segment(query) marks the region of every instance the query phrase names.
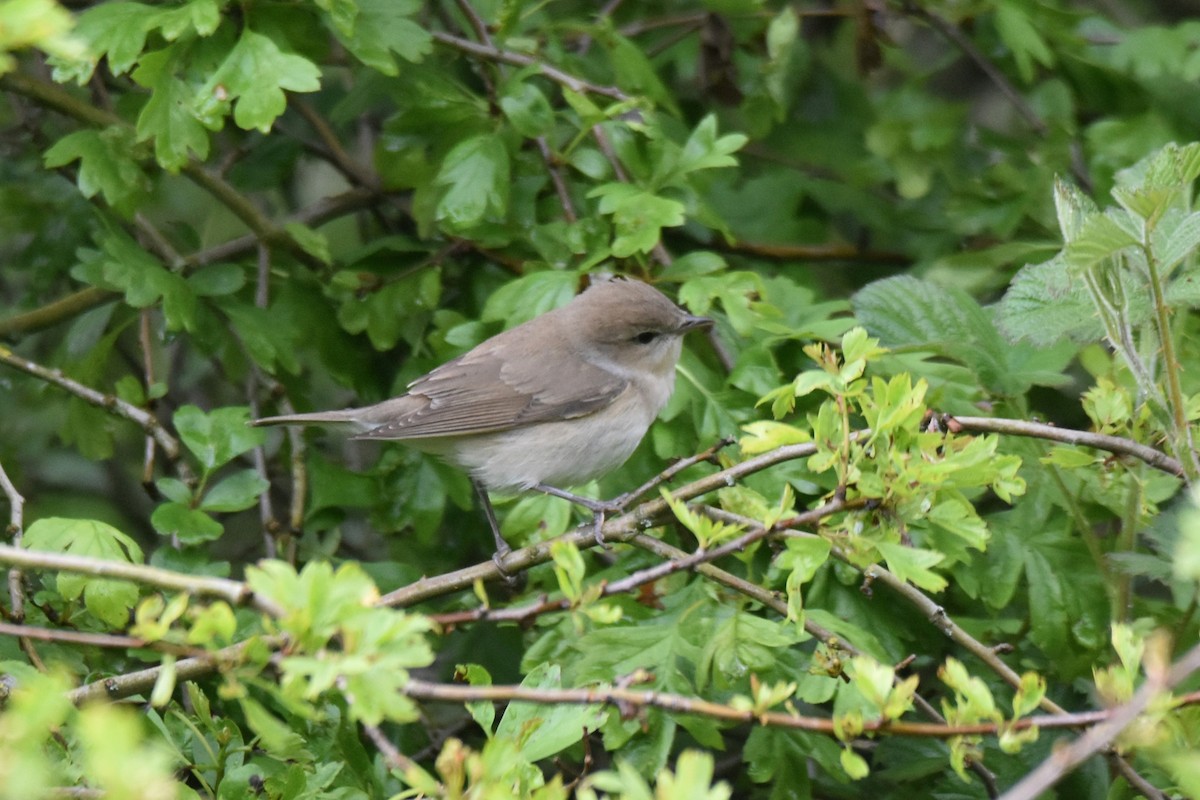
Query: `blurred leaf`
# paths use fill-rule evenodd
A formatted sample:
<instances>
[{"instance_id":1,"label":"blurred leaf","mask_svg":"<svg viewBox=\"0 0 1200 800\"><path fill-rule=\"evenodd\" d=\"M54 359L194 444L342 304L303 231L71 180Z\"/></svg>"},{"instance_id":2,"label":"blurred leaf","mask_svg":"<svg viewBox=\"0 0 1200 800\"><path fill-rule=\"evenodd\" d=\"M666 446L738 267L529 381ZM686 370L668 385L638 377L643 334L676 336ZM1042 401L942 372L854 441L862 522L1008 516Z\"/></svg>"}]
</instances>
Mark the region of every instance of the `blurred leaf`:
<instances>
[{"instance_id":1,"label":"blurred leaf","mask_svg":"<svg viewBox=\"0 0 1200 800\"><path fill-rule=\"evenodd\" d=\"M176 538L183 544L197 544L217 539L225 532L222 525L204 512L177 502L169 502L159 505L149 518L156 531L166 537Z\"/></svg>"},{"instance_id":2,"label":"blurred leaf","mask_svg":"<svg viewBox=\"0 0 1200 800\"><path fill-rule=\"evenodd\" d=\"M486 217L503 218L508 209L510 182L510 166L508 150L501 138L494 135L479 135L460 142L446 156L434 181L435 185L446 188L437 203L436 218L456 229L468 228L481 222Z\"/></svg>"},{"instance_id":3,"label":"blurred leaf","mask_svg":"<svg viewBox=\"0 0 1200 800\"><path fill-rule=\"evenodd\" d=\"M396 76L399 71L395 56L410 62L420 61L432 51L432 39L429 33L411 18L422 6L417 0L355 0L356 14L348 32L337 26L333 27L335 34L351 53L364 63L386 75Z\"/></svg>"},{"instance_id":4,"label":"blurred leaf","mask_svg":"<svg viewBox=\"0 0 1200 800\"><path fill-rule=\"evenodd\" d=\"M97 520L54 518L42 518L28 525L21 544L30 550L44 550L104 560L128 563L143 563L142 550L133 539L111 526ZM82 595L88 611L112 627L122 629L128 621L129 614L139 597L139 587L131 582L91 576L83 573L59 573L56 583L59 594L66 600L76 600Z\"/></svg>"},{"instance_id":5,"label":"blurred leaf","mask_svg":"<svg viewBox=\"0 0 1200 800\"><path fill-rule=\"evenodd\" d=\"M44 153L46 167L61 167L79 160L77 182L81 193L88 198L101 194L106 202L127 215L144 199L150 183L134 156L135 148L132 131L122 127L113 126L100 130L85 129L66 134Z\"/></svg>"},{"instance_id":6,"label":"blurred leaf","mask_svg":"<svg viewBox=\"0 0 1200 800\"><path fill-rule=\"evenodd\" d=\"M570 705L551 705L517 702L510 702L496 728L495 737L502 739L510 739L519 742L521 758L532 763L551 756L578 742L589 733L598 729L608 714L602 706ZM557 665L543 664L531 671L522 682L523 687L531 689L562 689L561 669Z\"/></svg>"},{"instance_id":7,"label":"blurred leaf","mask_svg":"<svg viewBox=\"0 0 1200 800\"><path fill-rule=\"evenodd\" d=\"M200 504L201 509L208 512L234 512L244 510L254 505L258 497L271 485L253 469L246 469L233 474L219 482L206 492Z\"/></svg>"}]
</instances>

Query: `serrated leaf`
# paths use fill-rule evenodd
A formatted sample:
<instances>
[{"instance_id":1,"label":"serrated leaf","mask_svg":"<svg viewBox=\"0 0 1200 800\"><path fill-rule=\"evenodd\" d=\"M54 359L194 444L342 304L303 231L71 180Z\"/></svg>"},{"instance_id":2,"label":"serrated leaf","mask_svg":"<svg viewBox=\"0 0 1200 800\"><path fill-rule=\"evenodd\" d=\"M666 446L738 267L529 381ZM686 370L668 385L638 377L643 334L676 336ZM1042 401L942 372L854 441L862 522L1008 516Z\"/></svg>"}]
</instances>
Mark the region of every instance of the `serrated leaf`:
<instances>
[{"instance_id":1,"label":"serrated leaf","mask_svg":"<svg viewBox=\"0 0 1200 800\"><path fill-rule=\"evenodd\" d=\"M246 273L244 268L239 265L230 263L221 263L206 266L188 276L187 282L192 291L198 296L213 297L228 295L238 292L246 283Z\"/></svg>"},{"instance_id":2,"label":"serrated leaf","mask_svg":"<svg viewBox=\"0 0 1200 800\"><path fill-rule=\"evenodd\" d=\"M1065 338L1081 343L1098 341L1103 337L1104 331L1082 278L1071 274L1061 253L1045 263L1024 266L1017 274L997 307L997 320L1004 334L1011 340L1025 340L1044 348Z\"/></svg>"},{"instance_id":3,"label":"serrated leaf","mask_svg":"<svg viewBox=\"0 0 1200 800\"><path fill-rule=\"evenodd\" d=\"M246 130L256 129L268 134L274 122L286 109L286 91L313 92L320 88L321 71L313 62L301 56L285 51L269 36L246 29L211 78L198 92L194 102L200 119L213 123L225 116L228 104L233 103L235 124Z\"/></svg>"},{"instance_id":4,"label":"serrated leaf","mask_svg":"<svg viewBox=\"0 0 1200 800\"><path fill-rule=\"evenodd\" d=\"M507 212L510 177L510 165L507 147L498 135L484 134L466 139L455 146L446 156L434 181L437 186L446 187L436 205L436 218L455 228L464 228L478 224L487 217L503 218Z\"/></svg>"},{"instance_id":5,"label":"serrated leaf","mask_svg":"<svg viewBox=\"0 0 1200 800\"><path fill-rule=\"evenodd\" d=\"M889 568L898 578L912 583L916 586L930 592L941 592L948 584L944 578L931 571L931 567L935 566L945 558L942 554L934 551L900 545L888 542L877 542L876 547L887 562Z\"/></svg>"},{"instance_id":6,"label":"serrated leaf","mask_svg":"<svg viewBox=\"0 0 1200 800\"><path fill-rule=\"evenodd\" d=\"M547 134L554 126L554 112L545 95L532 83L525 81L515 81L506 85L498 101L501 108L517 132L526 137L533 138Z\"/></svg>"},{"instance_id":7,"label":"serrated leaf","mask_svg":"<svg viewBox=\"0 0 1200 800\"><path fill-rule=\"evenodd\" d=\"M977 375L982 385L992 393L1015 397L1028 388L1028 382L1014 372L1009 361L1010 347L1000 336L989 316L968 293L954 287L943 287L907 276L897 276L872 283L855 294L851 301L857 318L887 348L914 347L928 348L969 368Z\"/></svg>"},{"instance_id":8,"label":"serrated leaf","mask_svg":"<svg viewBox=\"0 0 1200 800\"><path fill-rule=\"evenodd\" d=\"M80 192L89 199L100 193L106 202L124 213L129 213L145 194L150 182L133 156L134 148L133 131L123 127L114 126L100 130L85 129L66 134L44 153L44 162L47 167L60 167L79 160L77 182Z\"/></svg>"},{"instance_id":9,"label":"serrated leaf","mask_svg":"<svg viewBox=\"0 0 1200 800\"><path fill-rule=\"evenodd\" d=\"M135 64L145 45L145 41L150 27L148 23L156 10L144 4L128 2L111 2L93 6L83 11L79 16L74 34L86 42L92 57L92 67L101 58L107 56L109 70L115 75L122 75ZM90 73L74 75L81 83L91 77Z\"/></svg>"},{"instance_id":10,"label":"serrated leaf","mask_svg":"<svg viewBox=\"0 0 1200 800\"><path fill-rule=\"evenodd\" d=\"M1159 259L1159 267L1165 276L1178 264L1194 252L1200 244L1200 212L1194 212L1181 220L1178 224L1169 234L1161 252L1157 254Z\"/></svg>"},{"instance_id":11,"label":"serrated leaf","mask_svg":"<svg viewBox=\"0 0 1200 800\"><path fill-rule=\"evenodd\" d=\"M1115 215L1117 211L1092 215L1084 220L1075 239L1067 245L1063 252L1066 263L1074 269L1087 269L1125 249L1138 244L1138 240Z\"/></svg>"},{"instance_id":12,"label":"serrated leaf","mask_svg":"<svg viewBox=\"0 0 1200 800\"><path fill-rule=\"evenodd\" d=\"M104 560L139 564L143 562L143 552L134 540L112 526L98 520L57 518L36 519L26 530L21 545L28 549L58 552ZM82 596L89 612L113 627L123 628L139 596L138 586L131 582L71 573L60 573L56 580L57 590L64 599L73 600Z\"/></svg>"},{"instance_id":13,"label":"serrated leaf","mask_svg":"<svg viewBox=\"0 0 1200 800\"><path fill-rule=\"evenodd\" d=\"M575 296L580 274L570 270L545 270L531 273L504 284L487 299L480 318L485 321L503 321L514 326L567 303Z\"/></svg>"},{"instance_id":14,"label":"serrated leaf","mask_svg":"<svg viewBox=\"0 0 1200 800\"><path fill-rule=\"evenodd\" d=\"M662 227L674 227L683 225L686 219L684 205L676 200L662 197L630 184L620 183L608 183L593 189L588 196L601 198L598 211L612 216L615 232L612 248L613 256L624 258L637 253L648 253L659 243Z\"/></svg>"},{"instance_id":15,"label":"serrated leaf","mask_svg":"<svg viewBox=\"0 0 1200 800\"><path fill-rule=\"evenodd\" d=\"M174 172L184 166L193 155L198 161L208 158L210 142L208 132L192 112L191 105L194 89L174 74L178 50L173 46L144 56L131 76L138 84L151 90L149 98L138 116L136 127L138 142L153 139L156 159L164 169Z\"/></svg>"},{"instance_id":16,"label":"serrated leaf","mask_svg":"<svg viewBox=\"0 0 1200 800\"><path fill-rule=\"evenodd\" d=\"M423 5L417 0L356 0L357 11L351 23L335 25L334 33L346 48L362 62L385 75L394 76L400 73L395 57L414 63L422 61L432 50L433 44L431 34L411 18Z\"/></svg>"}]
</instances>

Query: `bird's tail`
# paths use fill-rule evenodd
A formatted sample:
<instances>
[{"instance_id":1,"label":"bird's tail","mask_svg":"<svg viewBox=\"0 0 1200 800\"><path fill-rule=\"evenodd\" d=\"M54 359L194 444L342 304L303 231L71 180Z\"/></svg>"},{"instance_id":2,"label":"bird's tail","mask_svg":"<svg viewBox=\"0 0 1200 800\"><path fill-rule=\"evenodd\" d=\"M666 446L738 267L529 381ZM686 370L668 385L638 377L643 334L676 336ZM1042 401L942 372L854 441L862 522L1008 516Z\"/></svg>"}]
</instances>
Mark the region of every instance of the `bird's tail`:
<instances>
[{"instance_id":1,"label":"bird's tail","mask_svg":"<svg viewBox=\"0 0 1200 800\"><path fill-rule=\"evenodd\" d=\"M360 432L369 427L362 422L360 409L346 409L344 410L282 415L262 418L251 421L252 426L298 425L326 425L345 426Z\"/></svg>"}]
</instances>

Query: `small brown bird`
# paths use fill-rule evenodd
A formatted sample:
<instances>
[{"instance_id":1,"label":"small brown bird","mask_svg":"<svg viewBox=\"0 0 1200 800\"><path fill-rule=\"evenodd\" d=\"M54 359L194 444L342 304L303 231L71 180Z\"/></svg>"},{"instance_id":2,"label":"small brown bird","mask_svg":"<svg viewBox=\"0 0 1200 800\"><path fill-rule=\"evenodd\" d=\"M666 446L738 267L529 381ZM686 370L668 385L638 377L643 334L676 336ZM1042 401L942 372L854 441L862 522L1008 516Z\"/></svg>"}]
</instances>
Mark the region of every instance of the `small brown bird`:
<instances>
[{"instance_id":1,"label":"small brown bird","mask_svg":"<svg viewBox=\"0 0 1200 800\"><path fill-rule=\"evenodd\" d=\"M408 393L368 407L262 418L254 425L331 424L354 428L357 439L396 440L437 456L470 474L496 541L498 556L508 552L486 492L510 492L537 489L592 509L596 539L600 543L603 515L611 506L558 488L586 483L617 468L632 454L672 393L684 333L714 324L707 318L690 315L649 285L634 280L616 279L596 283L563 306L499 334L409 384Z\"/></svg>"}]
</instances>

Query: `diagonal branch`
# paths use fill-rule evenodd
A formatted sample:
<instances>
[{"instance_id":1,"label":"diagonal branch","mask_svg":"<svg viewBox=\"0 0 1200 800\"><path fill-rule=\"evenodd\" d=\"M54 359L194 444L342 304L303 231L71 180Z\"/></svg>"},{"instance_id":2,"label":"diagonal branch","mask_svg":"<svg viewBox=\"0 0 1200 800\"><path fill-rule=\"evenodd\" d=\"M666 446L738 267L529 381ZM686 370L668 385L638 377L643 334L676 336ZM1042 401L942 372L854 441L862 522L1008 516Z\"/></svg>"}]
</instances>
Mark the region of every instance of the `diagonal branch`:
<instances>
[{"instance_id":1,"label":"diagonal branch","mask_svg":"<svg viewBox=\"0 0 1200 800\"><path fill-rule=\"evenodd\" d=\"M178 440L165 430L154 415L114 395L105 394L65 376L60 370L48 368L17 355L5 346L0 345L0 363L8 365L60 388L93 405L137 424L152 436L170 459L177 460L181 454Z\"/></svg>"}]
</instances>

